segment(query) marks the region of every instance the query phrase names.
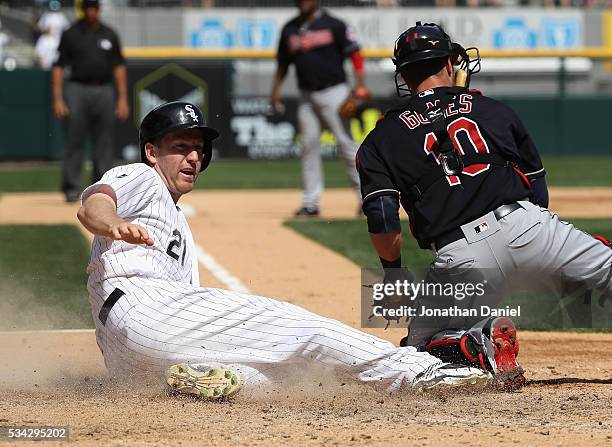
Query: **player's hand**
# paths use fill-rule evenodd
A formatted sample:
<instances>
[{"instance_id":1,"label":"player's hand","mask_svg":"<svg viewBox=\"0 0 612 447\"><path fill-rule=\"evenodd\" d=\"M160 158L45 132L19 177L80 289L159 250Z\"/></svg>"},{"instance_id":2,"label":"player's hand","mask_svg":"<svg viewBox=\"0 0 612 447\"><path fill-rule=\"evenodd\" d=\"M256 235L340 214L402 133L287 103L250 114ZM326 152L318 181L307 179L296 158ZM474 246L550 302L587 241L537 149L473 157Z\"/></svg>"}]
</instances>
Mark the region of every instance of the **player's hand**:
<instances>
[{"instance_id":1,"label":"player's hand","mask_svg":"<svg viewBox=\"0 0 612 447\"><path fill-rule=\"evenodd\" d=\"M271 98L271 102L272 108L275 113L284 114L285 112L285 107L279 96L273 94Z\"/></svg>"},{"instance_id":2,"label":"player's hand","mask_svg":"<svg viewBox=\"0 0 612 447\"><path fill-rule=\"evenodd\" d=\"M58 99L53 101L53 112L55 117L60 120L64 118L69 114L69 110L66 104L62 98Z\"/></svg>"},{"instance_id":3,"label":"player's hand","mask_svg":"<svg viewBox=\"0 0 612 447\"><path fill-rule=\"evenodd\" d=\"M117 101L117 103L115 113L116 117L122 121L125 121L129 116L129 106L127 100L123 99L121 99Z\"/></svg>"},{"instance_id":4,"label":"player's hand","mask_svg":"<svg viewBox=\"0 0 612 447\"><path fill-rule=\"evenodd\" d=\"M387 321L385 329L387 329L392 321L399 323L402 317L396 315L404 307L414 307L413 297L406 295L393 293L384 297L376 303L383 309L383 316ZM397 287L397 283L400 282L400 292L404 287L404 283L412 283L416 280L414 274L406 268L385 268L384 273L383 284L392 284ZM408 321L408 315L405 320ZM395 312L390 312L392 310Z\"/></svg>"},{"instance_id":5,"label":"player's hand","mask_svg":"<svg viewBox=\"0 0 612 447\"><path fill-rule=\"evenodd\" d=\"M121 240L133 244L145 244L148 246L153 246L153 241L148 234L147 230L139 225L126 222L122 222L111 226L109 230L111 237L115 240Z\"/></svg>"}]
</instances>

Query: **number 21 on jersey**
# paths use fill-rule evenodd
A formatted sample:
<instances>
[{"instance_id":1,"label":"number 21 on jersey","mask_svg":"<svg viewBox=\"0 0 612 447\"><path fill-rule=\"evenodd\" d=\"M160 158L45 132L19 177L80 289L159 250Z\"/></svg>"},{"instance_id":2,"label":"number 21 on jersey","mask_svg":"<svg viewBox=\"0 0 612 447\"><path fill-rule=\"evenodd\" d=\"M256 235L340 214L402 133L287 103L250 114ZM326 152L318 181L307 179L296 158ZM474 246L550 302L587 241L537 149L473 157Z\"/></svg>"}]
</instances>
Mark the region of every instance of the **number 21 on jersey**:
<instances>
[{"instance_id":1,"label":"number 21 on jersey","mask_svg":"<svg viewBox=\"0 0 612 447\"><path fill-rule=\"evenodd\" d=\"M167 248L166 253L178 262L180 258L181 265L184 265L186 250L186 245L188 244L183 244L182 235L178 230L174 230L172 234L175 237L170 242ZM181 252L181 247L182 249L182 255Z\"/></svg>"},{"instance_id":2,"label":"number 21 on jersey","mask_svg":"<svg viewBox=\"0 0 612 447\"><path fill-rule=\"evenodd\" d=\"M489 149L480 131L476 122L464 117L460 117L448 124L447 129L455 150L458 150L463 156L466 152L461 143L458 137L463 133L476 153L489 153ZM437 138L433 132L429 132L425 137L424 144L424 150L426 154L433 154L438 164L440 164L440 159ZM465 167L462 173L471 176L475 176L489 169L490 164L476 164ZM461 182L458 176L447 176L446 178L450 186L460 185Z\"/></svg>"}]
</instances>

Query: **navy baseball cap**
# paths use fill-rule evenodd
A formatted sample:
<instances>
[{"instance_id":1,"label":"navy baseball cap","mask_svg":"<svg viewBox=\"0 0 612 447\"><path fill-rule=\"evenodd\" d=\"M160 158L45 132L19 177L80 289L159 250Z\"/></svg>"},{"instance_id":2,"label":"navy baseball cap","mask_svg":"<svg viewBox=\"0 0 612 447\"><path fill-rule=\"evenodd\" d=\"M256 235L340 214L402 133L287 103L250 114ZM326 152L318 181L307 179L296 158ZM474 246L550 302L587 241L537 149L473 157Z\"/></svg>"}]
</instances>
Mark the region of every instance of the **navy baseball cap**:
<instances>
[{"instance_id":1,"label":"navy baseball cap","mask_svg":"<svg viewBox=\"0 0 612 447\"><path fill-rule=\"evenodd\" d=\"M82 8L84 9L90 7L100 7L99 0L82 0Z\"/></svg>"}]
</instances>

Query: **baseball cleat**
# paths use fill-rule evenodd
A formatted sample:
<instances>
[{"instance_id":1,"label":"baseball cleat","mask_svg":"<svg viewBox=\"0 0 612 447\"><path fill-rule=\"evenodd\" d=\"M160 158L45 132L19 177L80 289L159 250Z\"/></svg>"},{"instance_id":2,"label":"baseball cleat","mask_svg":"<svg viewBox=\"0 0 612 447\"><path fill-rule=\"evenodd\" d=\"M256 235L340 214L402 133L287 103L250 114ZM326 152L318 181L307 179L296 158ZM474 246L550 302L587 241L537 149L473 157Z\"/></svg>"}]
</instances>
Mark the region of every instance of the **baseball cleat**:
<instances>
[{"instance_id":1,"label":"baseball cleat","mask_svg":"<svg viewBox=\"0 0 612 447\"><path fill-rule=\"evenodd\" d=\"M413 382L413 389L417 391L431 390L440 387L448 386L452 387L471 386L482 386L491 383L493 376L489 373L479 368L461 365L461 364L444 363L440 366L431 367L418 375Z\"/></svg>"},{"instance_id":2,"label":"baseball cleat","mask_svg":"<svg viewBox=\"0 0 612 447\"><path fill-rule=\"evenodd\" d=\"M526 382L524 375L524 370L518 363L517 358L519 351L519 345L516 328L511 318L499 317L492 322L491 329L491 341L494 347L494 357L496 365L495 380L503 390L514 390L523 386Z\"/></svg>"},{"instance_id":3,"label":"baseball cleat","mask_svg":"<svg viewBox=\"0 0 612 447\"><path fill-rule=\"evenodd\" d=\"M235 371L225 368L207 368L200 370L185 363L170 366L165 372L166 382L172 391L181 394L190 394L208 400L219 400L233 396L240 390L242 383L240 377Z\"/></svg>"}]
</instances>

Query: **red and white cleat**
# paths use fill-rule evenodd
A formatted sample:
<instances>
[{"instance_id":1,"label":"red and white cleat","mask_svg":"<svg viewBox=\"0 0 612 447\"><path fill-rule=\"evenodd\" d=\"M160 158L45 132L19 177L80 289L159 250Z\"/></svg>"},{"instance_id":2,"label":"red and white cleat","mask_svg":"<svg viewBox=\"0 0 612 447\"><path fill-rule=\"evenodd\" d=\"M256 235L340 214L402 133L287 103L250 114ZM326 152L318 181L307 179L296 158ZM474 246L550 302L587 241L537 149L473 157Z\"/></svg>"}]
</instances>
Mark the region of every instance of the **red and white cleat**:
<instances>
[{"instance_id":1,"label":"red and white cleat","mask_svg":"<svg viewBox=\"0 0 612 447\"><path fill-rule=\"evenodd\" d=\"M518 363L517 358L519 351L519 344L516 327L510 318L502 317L494 319L490 326L491 341L494 347L494 357L496 365L495 378L499 388L508 391L512 391L520 388L525 385L524 369Z\"/></svg>"}]
</instances>

